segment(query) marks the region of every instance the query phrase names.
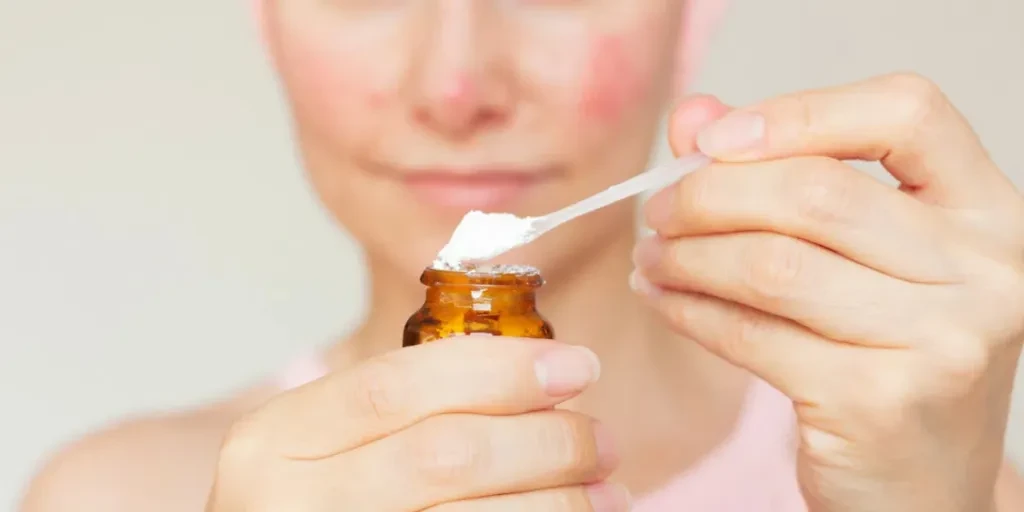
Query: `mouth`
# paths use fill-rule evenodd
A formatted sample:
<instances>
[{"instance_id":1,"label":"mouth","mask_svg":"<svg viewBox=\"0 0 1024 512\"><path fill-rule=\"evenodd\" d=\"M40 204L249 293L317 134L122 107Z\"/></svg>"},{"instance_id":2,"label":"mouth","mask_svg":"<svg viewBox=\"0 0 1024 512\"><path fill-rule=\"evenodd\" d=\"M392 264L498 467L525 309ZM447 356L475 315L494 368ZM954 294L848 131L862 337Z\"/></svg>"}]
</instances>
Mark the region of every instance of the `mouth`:
<instances>
[{"instance_id":1,"label":"mouth","mask_svg":"<svg viewBox=\"0 0 1024 512\"><path fill-rule=\"evenodd\" d=\"M479 210L488 212L509 211L539 186L557 177L557 172L551 169L485 169L463 170L435 169L414 171L401 174L400 181L419 201L432 207L444 210L457 210L463 213L470 210Z\"/></svg>"}]
</instances>

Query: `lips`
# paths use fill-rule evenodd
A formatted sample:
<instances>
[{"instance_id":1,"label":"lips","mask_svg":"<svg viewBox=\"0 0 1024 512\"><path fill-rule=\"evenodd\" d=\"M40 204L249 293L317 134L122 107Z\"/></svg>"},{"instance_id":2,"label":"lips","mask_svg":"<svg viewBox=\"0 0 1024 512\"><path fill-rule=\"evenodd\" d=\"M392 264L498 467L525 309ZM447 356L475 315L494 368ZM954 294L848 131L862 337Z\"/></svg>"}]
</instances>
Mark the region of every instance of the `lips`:
<instances>
[{"instance_id":1,"label":"lips","mask_svg":"<svg viewBox=\"0 0 1024 512\"><path fill-rule=\"evenodd\" d=\"M551 173L503 171L469 172L458 172L433 171L429 172L416 172L403 175L401 181L414 195L418 200L435 208L464 211L477 210L493 212L500 211L507 211L518 201L527 195L538 185L551 178Z\"/></svg>"}]
</instances>

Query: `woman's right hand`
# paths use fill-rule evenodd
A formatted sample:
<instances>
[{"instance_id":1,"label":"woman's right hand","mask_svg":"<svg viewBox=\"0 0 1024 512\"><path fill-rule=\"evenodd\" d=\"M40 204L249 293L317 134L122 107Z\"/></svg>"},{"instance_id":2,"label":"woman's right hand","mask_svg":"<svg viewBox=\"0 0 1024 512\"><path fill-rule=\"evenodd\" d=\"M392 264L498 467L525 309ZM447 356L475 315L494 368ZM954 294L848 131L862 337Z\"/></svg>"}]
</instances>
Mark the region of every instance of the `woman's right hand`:
<instances>
[{"instance_id":1,"label":"woman's right hand","mask_svg":"<svg viewBox=\"0 0 1024 512\"><path fill-rule=\"evenodd\" d=\"M595 420L578 413L552 408L577 395L599 376L599 363L593 353L584 348L546 340L495 337L482 339L470 336L401 349L370 360L349 371L337 373L280 395L234 425L223 445L207 512L335 512L339 511L398 512L427 510L432 512L577 511L598 512L628 510L628 496L623 487L604 482L619 462L607 435Z\"/></svg>"}]
</instances>

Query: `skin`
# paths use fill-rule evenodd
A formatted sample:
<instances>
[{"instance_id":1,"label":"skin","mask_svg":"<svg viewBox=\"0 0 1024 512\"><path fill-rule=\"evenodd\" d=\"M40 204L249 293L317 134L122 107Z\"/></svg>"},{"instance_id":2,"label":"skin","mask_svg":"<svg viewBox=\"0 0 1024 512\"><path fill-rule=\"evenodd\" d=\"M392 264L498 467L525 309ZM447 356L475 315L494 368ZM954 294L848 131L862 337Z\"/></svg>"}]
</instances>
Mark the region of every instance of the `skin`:
<instances>
[{"instance_id":1,"label":"skin","mask_svg":"<svg viewBox=\"0 0 1024 512\"><path fill-rule=\"evenodd\" d=\"M657 195L645 206L646 221L657 234L637 244L633 286L682 333L715 353L763 377L794 400L800 440L798 466L803 492L812 510L1011 510L1020 505L1020 482L1001 463L1011 388L1021 350L1024 284L1024 199L989 157L968 124L933 83L918 75L896 74L839 87L792 94L735 110L690 137L672 136L677 151L699 149L720 162L684 178L678 185ZM839 158L879 161L902 185L890 188L842 163ZM992 492L1000 471L1004 471L1002 489ZM682 118L677 130L692 130Z\"/></svg>"},{"instance_id":2,"label":"skin","mask_svg":"<svg viewBox=\"0 0 1024 512\"><path fill-rule=\"evenodd\" d=\"M510 168L531 176L528 192L502 202L502 210L524 215L548 212L621 180L642 168L676 77L683 3L673 0L645 2L448 1L377 4L359 1L268 0L259 7L267 48L294 116L299 149L322 204L363 244L371 274L371 310L361 327L327 353L330 376L285 393L265 384L198 411L127 421L78 441L54 457L29 488L22 511L249 510L625 510L624 488L638 494L654 489L721 443L735 421L752 372L792 397L798 417L800 481L813 511L1014 510L1024 506L1019 480L1001 458L1010 385L1024 329L1013 299L1024 296L1022 197L983 153L968 127L926 80L900 75L826 91L805 92L739 110L761 115L764 137L735 146L739 134L754 132L713 97L692 97L673 109L670 139L677 154L700 148L722 160L659 194L645 208L645 220L658 234L636 245L632 204L611 206L502 259L541 267L548 281L540 299L546 315L557 327L562 343L518 339L462 340L398 350L395 330L423 299L417 275L445 241L466 208L441 200L419 181L429 169L445 168L448 175ZM880 159L905 185L903 194L866 184L836 158Z\"/></svg>"}]
</instances>

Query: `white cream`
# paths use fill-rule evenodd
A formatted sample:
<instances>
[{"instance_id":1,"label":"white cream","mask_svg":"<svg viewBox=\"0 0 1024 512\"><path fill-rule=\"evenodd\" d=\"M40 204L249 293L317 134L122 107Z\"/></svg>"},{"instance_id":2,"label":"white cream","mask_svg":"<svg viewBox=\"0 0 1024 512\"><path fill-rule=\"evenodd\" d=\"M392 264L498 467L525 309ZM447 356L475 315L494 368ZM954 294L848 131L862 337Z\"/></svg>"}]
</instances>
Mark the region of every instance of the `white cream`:
<instances>
[{"instance_id":1,"label":"white cream","mask_svg":"<svg viewBox=\"0 0 1024 512\"><path fill-rule=\"evenodd\" d=\"M486 213L474 210L467 213L454 231L449 242L439 252L433 264L434 268L450 270L464 270L464 265L485 262L507 251L529 242L535 229L532 217L521 218L507 213Z\"/></svg>"}]
</instances>

